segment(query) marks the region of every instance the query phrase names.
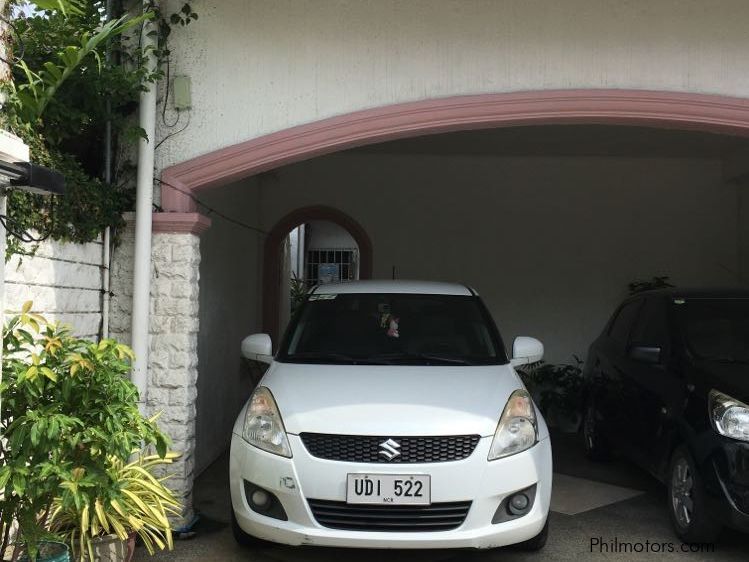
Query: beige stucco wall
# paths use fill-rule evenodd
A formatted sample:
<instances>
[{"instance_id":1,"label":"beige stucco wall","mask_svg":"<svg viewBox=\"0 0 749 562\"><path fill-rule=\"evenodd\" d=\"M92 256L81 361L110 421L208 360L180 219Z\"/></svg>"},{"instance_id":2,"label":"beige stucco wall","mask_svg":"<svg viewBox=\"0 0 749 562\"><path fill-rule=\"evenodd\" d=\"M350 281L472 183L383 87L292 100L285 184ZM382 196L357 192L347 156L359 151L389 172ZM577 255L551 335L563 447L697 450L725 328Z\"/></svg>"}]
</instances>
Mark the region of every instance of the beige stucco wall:
<instances>
[{"instance_id":1,"label":"beige stucco wall","mask_svg":"<svg viewBox=\"0 0 749 562\"><path fill-rule=\"evenodd\" d=\"M266 230L290 210L312 204L333 205L350 215L366 229L374 245L374 277L389 278L395 265L399 278L462 281L475 286L496 318L508 346L516 335L538 336L547 346L547 359L554 362L569 361L572 354L584 355L632 280L667 274L680 286L721 286L738 284L737 187L722 184L720 160L707 158L543 157L511 157L375 154L346 154L323 157L279 170L275 181L262 183L261 224Z\"/></svg>"},{"instance_id":2,"label":"beige stucco wall","mask_svg":"<svg viewBox=\"0 0 749 562\"><path fill-rule=\"evenodd\" d=\"M239 352L241 340L246 336L261 330L260 259L264 237L258 233L214 217L212 226L200 236L200 276L197 399L196 452L196 469L198 473L208 466L228 445L236 415L249 396L254 384L253 376ZM259 225L260 193L255 180L249 180L244 184L204 193L204 200L213 207L250 225Z\"/></svg>"},{"instance_id":3,"label":"beige stucco wall","mask_svg":"<svg viewBox=\"0 0 749 562\"><path fill-rule=\"evenodd\" d=\"M192 2L201 19L186 29L176 29L171 39L171 73L190 75L193 87L193 107L187 131L168 140L157 152L158 168L216 149L288 127L355 110L401 102L462 94L564 88L631 88L701 92L745 97L749 91L749 3L744 0L455 0L200 0ZM159 139L168 133L160 119Z\"/></svg>"}]
</instances>

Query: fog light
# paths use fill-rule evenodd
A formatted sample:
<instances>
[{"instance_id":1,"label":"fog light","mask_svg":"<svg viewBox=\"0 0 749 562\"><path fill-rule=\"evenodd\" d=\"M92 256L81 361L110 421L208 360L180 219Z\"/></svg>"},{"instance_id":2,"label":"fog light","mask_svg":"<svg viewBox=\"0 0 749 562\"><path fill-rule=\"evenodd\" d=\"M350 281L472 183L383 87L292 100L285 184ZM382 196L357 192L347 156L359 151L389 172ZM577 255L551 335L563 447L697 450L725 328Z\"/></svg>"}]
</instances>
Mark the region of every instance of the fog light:
<instances>
[{"instance_id":1,"label":"fog light","mask_svg":"<svg viewBox=\"0 0 749 562\"><path fill-rule=\"evenodd\" d=\"M245 480L244 485L245 496L248 507L255 513L276 519L287 521L288 517L278 497L271 492Z\"/></svg>"},{"instance_id":2,"label":"fog light","mask_svg":"<svg viewBox=\"0 0 749 562\"><path fill-rule=\"evenodd\" d=\"M530 487L516 491L510 495L506 496L500 503L492 519L492 524L498 524L525 516L532 510L535 501L537 489L537 484Z\"/></svg>"},{"instance_id":3,"label":"fog light","mask_svg":"<svg viewBox=\"0 0 749 562\"><path fill-rule=\"evenodd\" d=\"M519 493L511 497L509 504L509 509L512 514L516 515L520 515L524 513L527 509L530 503L529 499L524 493Z\"/></svg>"},{"instance_id":4,"label":"fog light","mask_svg":"<svg viewBox=\"0 0 749 562\"><path fill-rule=\"evenodd\" d=\"M251 501L254 507L262 509L268 506L270 498L268 494L263 490L258 489L253 492L251 496Z\"/></svg>"}]
</instances>

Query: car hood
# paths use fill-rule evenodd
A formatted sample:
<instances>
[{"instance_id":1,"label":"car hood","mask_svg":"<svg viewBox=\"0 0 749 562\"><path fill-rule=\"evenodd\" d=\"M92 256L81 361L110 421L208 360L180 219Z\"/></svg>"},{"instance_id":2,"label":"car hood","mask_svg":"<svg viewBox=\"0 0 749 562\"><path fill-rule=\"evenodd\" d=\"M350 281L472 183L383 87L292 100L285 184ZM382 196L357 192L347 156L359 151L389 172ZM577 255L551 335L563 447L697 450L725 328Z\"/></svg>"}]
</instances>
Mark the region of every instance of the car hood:
<instances>
[{"instance_id":1,"label":"car hood","mask_svg":"<svg viewBox=\"0 0 749 562\"><path fill-rule=\"evenodd\" d=\"M493 435L502 411L511 393L518 388L523 388L522 383L510 365L474 366L369 366L274 363L260 383L273 393L287 431L293 434L305 432L370 435L457 435L466 434Z\"/></svg>"},{"instance_id":2,"label":"car hood","mask_svg":"<svg viewBox=\"0 0 749 562\"><path fill-rule=\"evenodd\" d=\"M706 385L745 403L749 403L749 365L742 363L725 363L707 360L701 360L695 364L705 380Z\"/></svg>"}]
</instances>

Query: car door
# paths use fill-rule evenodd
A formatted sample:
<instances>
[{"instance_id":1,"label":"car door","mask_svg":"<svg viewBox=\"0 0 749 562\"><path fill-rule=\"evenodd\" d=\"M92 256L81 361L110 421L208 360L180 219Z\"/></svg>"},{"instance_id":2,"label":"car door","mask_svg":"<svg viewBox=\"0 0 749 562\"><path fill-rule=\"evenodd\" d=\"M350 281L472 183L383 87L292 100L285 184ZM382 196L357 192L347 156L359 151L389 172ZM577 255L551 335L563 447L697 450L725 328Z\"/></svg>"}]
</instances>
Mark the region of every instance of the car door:
<instances>
[{"instance_id":1,"label":"car door","mask_svg":"<svg viewBox=\"0 0 749 562\"><path fill-rule=\"evenodd\" d=\"M627 441L628 415L624 393L630 387L626 380L627 373L622 368L630 333L642 304L642 299L634 299L626 302L620 306L606 332L600 340L599 351L593 360L594 384L594 398L598 412L603 418L606 432L612 443L619 449L623 439Z\"/></svg>"},{"instance_id":2,"label":"car door","mask_svg":"<svg viewBox=\"0 0 749 562\"><path fill-rule=\"evenodd\" d=\"M685 380L672 369L672 341L667 299L659 296L646 299L630 334L626 356L621 365L626 372L629 419L631 451L633 458L640 464L654 473L660 469L661 457L668 448L669 433L685 404Z\"/></svg>"}]
</instances>

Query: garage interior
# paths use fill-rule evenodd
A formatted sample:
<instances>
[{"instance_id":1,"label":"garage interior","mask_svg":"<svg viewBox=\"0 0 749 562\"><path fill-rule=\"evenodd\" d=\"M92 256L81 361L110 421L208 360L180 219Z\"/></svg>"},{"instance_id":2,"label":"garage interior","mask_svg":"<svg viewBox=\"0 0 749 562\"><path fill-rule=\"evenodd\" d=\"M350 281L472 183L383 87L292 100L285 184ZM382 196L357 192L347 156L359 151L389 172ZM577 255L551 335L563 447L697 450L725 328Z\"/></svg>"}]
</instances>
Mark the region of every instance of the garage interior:
<instances>
[{"instance_id":1,"label":"garage interior","mask_svg":"<svg viewBox=\"0 0 749 562\"><path fill-rule=\"evenodd\" d=\"M547 363L566 363L581 358L633 281L668 275L671 284L687 287L736 286L745 282L746 233L742 231L742 183L734 180L737 159L749 145L745 138L699 132L622 126L558 125L478 130L417 137L366 146L293 164L223 187L200 193L203 201L244 225L217 219L201 239L199 364L196 474L208 467L225 449L235 417L258 375L239 358L239 342L248 334L262 331L262 271L265 234L283 217L300 208L324 205L352 218L366 231L372 243L373 278L423 279L465 282L477 289L491 311L508 347L517 335L537 336L545 345Z\"/></svg>"},{"instance_id":2,"label":"garage interior","mask_svg":"<svg viewBox=\"0 0 749 562\"><path fill-rule=\"evenodd\" d=\"M742 215L748 212L739 162L749 148L747 139L701 132L604 125L558 125L492 129L423 136L360 147L278 168L224 187L201 192L201 201L236 221L217 220L201 237L199 358L196 469L196 504L221 495L230 432L237 414L263 371L240 357L239 345L244 336L263 330L263 254L266 237L283 217L302 208L325 206L358 223L372 242L372 277L467 282L479 292L492 313L507 347L518 334L538 337L545 345L547 363L563 364L582 359L618 303L628 294L628 283L660 276L681 287L724 287L745 284L749 239ZM617 486L600 493L625 498L659 488L647 475L627 464L594 465L583 460L580 438L556 430L553 436L556 474ZM280 316L288 315L288 285L277 308ZM291 266L280 247L279 264L287 278ZM567 487L576 488L581 482L572 479Z\"/></svg>"}]
</instances>

